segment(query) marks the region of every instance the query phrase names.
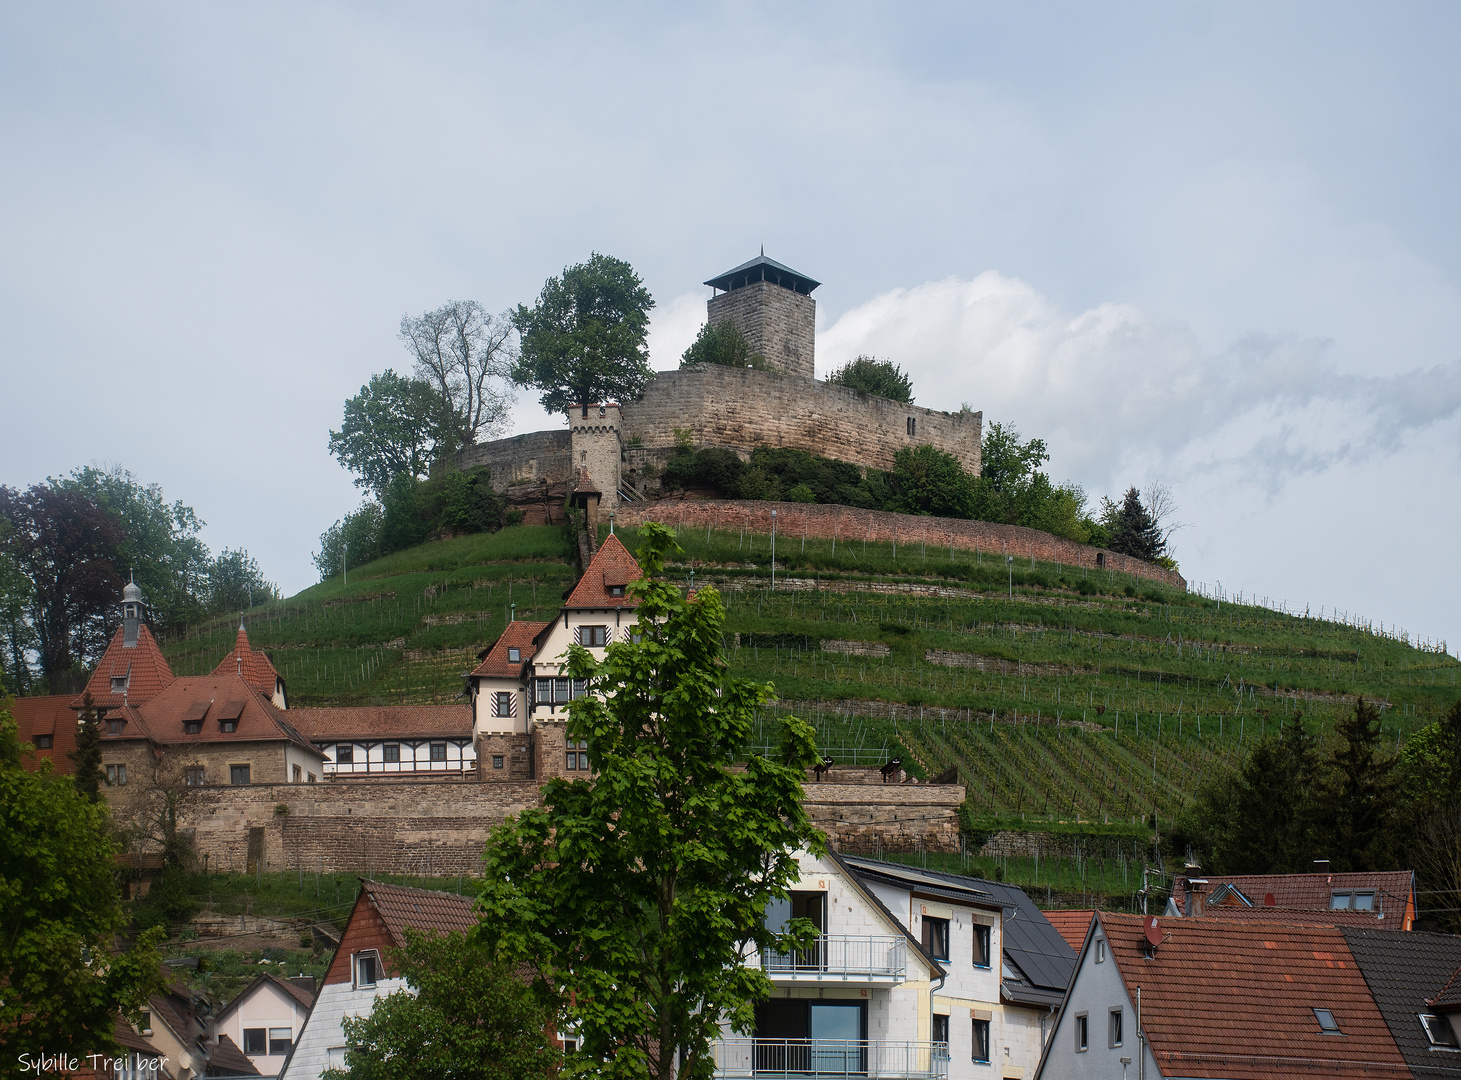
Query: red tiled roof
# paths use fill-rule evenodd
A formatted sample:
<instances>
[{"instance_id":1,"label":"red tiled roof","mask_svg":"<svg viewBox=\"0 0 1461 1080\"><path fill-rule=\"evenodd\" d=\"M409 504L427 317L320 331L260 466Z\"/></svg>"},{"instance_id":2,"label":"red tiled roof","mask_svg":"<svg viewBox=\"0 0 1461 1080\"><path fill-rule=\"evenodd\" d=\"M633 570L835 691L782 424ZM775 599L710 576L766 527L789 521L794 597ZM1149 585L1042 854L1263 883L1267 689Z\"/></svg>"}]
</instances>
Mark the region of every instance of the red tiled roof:
<instances>
[{"instance_id":1,"label":"red tiled roof","mask_svg":"<svg viewBox=\"0 0 1461 1080\"><path fill-rule=\"evenodd\" d=\"M345 738L365 739L470 735L472 728L471 705L465 703L457 705L435 706L374 706L289 709L285 715L305 738L317 741Z\"/></svg>"},{"instance_id":2,"label":"red tiled roof","mask_svg":"<svg viewBox=\"0 0 1461 1080\"><path fill-rule=\"evenodd\" d=\"M1065 941L1077 952L1082 948L1090 926L1093 910L1043 910L1042 913Z\"/></svg>"},{"instance_id":3,"label":"red tiled roof","mask_svg":"<svg viewBox=\"0 0 1461 1080\"><path fill-rule=\"evenodd\" d=\"M1157 923L1164 940L1148 959L1141 915L1097 914L1132 1001L1142 986L1143 1028L1163 1075L1261 1080L1316 1071L1333 1073L1337 1062L1366 1063L1369 1076L1410 1075L1341 931L1331 927L1307 927L1210 919L1161 919ZM1320 1034L1314 1008L1331 1010L1343 1036Z\"/></svg>"},{"instance_id":4,"label":"red tiled roof","mask_svg":"<svg viewBox=\"0 0 1461 1080\"><path fill-rule=\"evenodd\" d=\"M175 677L148 626L143 622L138 628L137 643L129 648L124 645L125 628L119 628L97 666L86 687L96 707L109 711L122 707L124 700L131 705L142 705L171 683ZM112 694L110 681L115 677L128 678L127 694ZM84 693L72 699L74 708L82 708Z\"/></svg>"},{"instance_id":5,"label":"red tiled roof","mask_svg":"<svg viewBox=\"0 0 1461 1080\"><path fill-rule=\"evenodd\" d=\"M234 648L212 672L216 675L230 673L241 674L250 686L267 696L272 697L277 687L278 673L266 654L252 650L244 624L240 622Z\"/></svg>"},{"instance_id":6,"label":"red tiled roof","mask_svg":"<svg viewBox=\"0 0 1461 1080\"><path fill-rule=\"evenodd\" d=\"M1223 884L1229 884L1240 890L1255 906L1328 911L1332 893L1338 891L1373 890L1376 894L1376 910L1371 915L1404 921L1412 903L1414 884L1412 871L1389 872L1289 874L1285 875L1204 875L1210 894ZM1179 910L1185 910L1186 879L1179 876L1174 883L1172 897ZM1273 898L1272 905L1265 902L1270 894Z\"/></svg>"},{"instance_id":7,"label":"red tiled roof","mask_svg":"<svg viewBox=\"0 0 1461 1080\"><path fill-rule=\"evenodd\" d=\"M143 705L120 709L115 717L128 721L122 733L113 735L103 731L103 743L144 737L158 744L208 744L287 740L318 754L314 747L299 734L285 714L235 673L216 674L178 678ZM196 734L185 733L184 719L201 719L201 731ZM221 731L219 719L237 719L235 732Z\"/></svg>"},{"instance_id":8,"label":"red tiled roof","mask_svg":"<svg viewBox=\"0 0 1461 1080\"><path fill-rule=\"evenodd\" d=\"M567 609L599 609L634 608L638 602L624 590L624 595L612 596L609 590L615 586L625 586L643 576L642 572L635 560L615 535L611 534L599 549L564 605Z\"/></svg>"},{"instance_id":9,"label":"red tiled roof","mask_svg":"<svg viewBox=\"0 0 1461 1080\"><path fill-rule=\"evenodd\" d=\"M72 695L18 698L11 703L11 710L22 742L34 742L37 735L51 735L52 747L48 749L37 748L32 756L28 755L23 759L26 768L37 769L42 761L49 760L56 774L69 775L74 774L74 764L67 755L74 750L77 725L77 710L71 706Z\"/></svg>"},{"instance_id":10,"label":"red tiled roof","mask_svg":"<svg viewBox=\"0 0 1461 1080\"><path fill-rule=\"evenodd\" d=\"M575 483L574 490L575 494L580 493L586 493L601 494L600 490L595 484L591 478L586 468L581 468Z\"/></svg>"},{"instance_id":11,"label":"red tiled roof","mask_svg":"<svg viewBox=\"0 0 1461 1080\"><path fill-rule=\"evenodd\" d=\"M530 659L536 648L535 637L551 623L522 620L509 623L497 641L491 648L479 667L471 673L472 677L483 677L517 679L521 677L524 664ZM517 661L508 660L509 648L519 648L521 658Z\"/></svg>"},{"instance_id":12,"label":"red tiled roof","mask_svg":"<svg viewBox=\"0 0 1461 1080\"><path fill-rule=\"evenodd\" d=\"M1451 1011L1461 1007L1461 977L1461 968L1453 973L1445 986L1437 996L1428 1003L1434 1006Z\"/></svg>"},{"instance_id":13,"label":"red tiled roof","mask_svg":"<svg viewBox=\"0 0 1461 1080\"><path fill-rule=\"evenodd\" d=\"M1361 926L1373 929L1391 929L1399 931L1403 928L1400 919L1378 919L1375 912L1367 911L1269 907L1220 906L1206 908L1204 918L1223 921L1281 923L1288 925L1323 926ZM1190 921L1193 917L1183 917Z\"/></svg>"},{"instance_id":14,"label":"red tiled roof","mask_svg":"<svg viewBox=\"0 0 1461 1080\"><path fill-rule=\"evenodd\" d=\"M227 1034L220 1034L217 1041L209 1050L209 1073L215 1075L242 1076L262 1076L254 1064L231 1039Z\"/></svg>"},{"instance_id":15,"label":"red tiled roof","mask_svg":"<svg viewBox=\"0 0 1461 1080\"><path fill-rule=\"evenodd\" d=\"M420 930L434 930L446 933L471 930L479 922L473 910L474 898L449 893L391 885L371 880L363 880L362 887L398 947L406 945L404 930L408 927Z\"/></svg>"}]
</instances>

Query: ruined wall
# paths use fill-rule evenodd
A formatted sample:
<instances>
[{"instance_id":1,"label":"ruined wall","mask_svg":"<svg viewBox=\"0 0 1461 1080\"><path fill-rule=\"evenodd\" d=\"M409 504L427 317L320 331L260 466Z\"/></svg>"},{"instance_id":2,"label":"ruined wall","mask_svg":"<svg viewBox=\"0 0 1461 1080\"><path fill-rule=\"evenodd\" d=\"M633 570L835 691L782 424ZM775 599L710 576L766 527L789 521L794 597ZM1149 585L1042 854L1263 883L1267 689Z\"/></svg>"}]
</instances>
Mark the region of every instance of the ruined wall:
<instances>
[{"instance_id":1,"label":"ruined wall","mask_svg":"<svg viewBox=\"0 0 1461 1080\"><path fill-rule=\"evenodd\" d=\"M620 506L618 523L633 526L652 520L673 526L731 529L744 527L751 531L770 533L772 509L777 511L777 532L788 537L809 536L855 542L863 539L947 549L951 545L960 549L1050 562L1133 575L1186 591L1186 580L1178 573L1130 557L1094 548L1030 528L976 521L906 515L834 505L775 502L714 500L670 500Z\"/></svg>"},{"instance_id":2,"label":"ruined wall","mask_svg":"<svg viewBox=\"0 0 1461 1080\"><path fill-rule=\"evenodd\" d=\"M890 470L897 450L927 443L958 457L968 471L978 474L981 460L982 413L946 413L897 403L840 386L799 377L715 366L658 373L636 401L622 403L623 433L627 446L667 454L675 448L675 428L687 430L695 447L725 447L748 453L760 446L793 448L866 467Z\"/></svg>"},{"instance_id":3,"label":"ruined wall","mask_svg":"<svg viewBox=\"0 0 1461 1080\"><path fill-rule=\"evenodd\" d=\"M717 294L707 302L707 320L712 323L728 320L734 323L745 335L752 352L759 353L784 373L809 379L814 378L814 342L815 302L810 296L797 293L772 282L755 282L726 293Z\"/></svg>"}]
</instances>

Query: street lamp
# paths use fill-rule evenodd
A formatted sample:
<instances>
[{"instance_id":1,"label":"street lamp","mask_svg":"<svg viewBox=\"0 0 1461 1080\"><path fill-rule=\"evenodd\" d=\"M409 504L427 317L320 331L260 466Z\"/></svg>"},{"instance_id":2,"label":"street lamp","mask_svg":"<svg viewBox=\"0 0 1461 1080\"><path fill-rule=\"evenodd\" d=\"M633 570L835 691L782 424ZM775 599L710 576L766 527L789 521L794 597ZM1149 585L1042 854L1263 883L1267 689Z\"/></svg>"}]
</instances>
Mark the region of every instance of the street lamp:
<instances>
[{"instance_id":1,"label":"street lamp","mask_svg":"<svg viewBox=\"0 0 1461 1080\"><path fill-rule=\"evenodd\" d=\"M1012 582L1012 577L1013 555L1007 554L1006 558L1007 566L1009 573L1009 597L1011 601L1013 597Z\"/></svg>"},{"instance_id":2,"label":"street lamp","mask_svg":"<svg viewBox=\"0 0 1461 1080\"><path fill-rule=\"evenodd\" d=\"M775 585L775 551L777 511L774 508L771 512L772 525L771 544L771 591L774 591Z\"/></svg>"}]
</instances>

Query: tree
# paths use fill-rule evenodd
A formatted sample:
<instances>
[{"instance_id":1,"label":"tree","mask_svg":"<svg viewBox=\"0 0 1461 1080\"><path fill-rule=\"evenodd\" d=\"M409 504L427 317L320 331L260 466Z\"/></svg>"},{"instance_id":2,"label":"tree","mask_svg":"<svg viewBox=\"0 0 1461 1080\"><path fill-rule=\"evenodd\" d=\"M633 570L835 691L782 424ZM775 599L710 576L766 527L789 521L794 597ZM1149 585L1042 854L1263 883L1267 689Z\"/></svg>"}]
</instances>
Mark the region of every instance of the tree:
<instances>
[{"instance_id":1,"label":"tree","mask_svg":"<svg viewBox=\"0 0 1461 1080\"><path fill-rule=\"evenodd\" d=\"M436 456L447 456L475 443L480 435L497 433L506 423L513 400L512 388L505 383L518 359L512 338L513 326L510 312L495 317L475 301L451 301L442 307L415 317L403 314L399 336L413 357L416 377L428 383L438 398L434 432Z\"/></svg>"},{"instance_id":2,"label":"tree","mask_svg":"<svg viewBox=\"0 0 1461 1080\"><path fill-rule=\"evenodd\" d=\"M352 566L363 565L380 557L380 540L384 510L379 502L368 501L355 511L334 523L320 538L320 550L311 557L320 575L321 582L343 574L347 565Z\"/></svg>"},{"instance_id":3,"label":"tree","mask_svg":"<svg viewBox=\"0 0 1461 1080\"><path fill-rule=\"evenodd\" d=\"M1110 531L1109 548L1113 551L1146 561L1154 561L1165 554L1165 546L1160 529L1144 505L1136 488L1130 487L1119 507L1107 500L1103 500L1103 522Z\"/></svg>"},{"instance_id":4,"label":"tree","mask_svg":"<svg viewBox=\"0 0 1461 1080\"><path fill-rule=\"evenodd\" d=\"M1323 852L1336 872L1391 869L1398 858L1396 826L1397 758L1380 752L1380 716L1377 707L1360 697L1353 713L1336 721L1335 733L1340 741L1328 765L1320 793L1321 844Z\"/></svg>"},{"instance_id":5,"label":"tree","mask_svg":"<svg viewBox=\"0 0 1461 1080\"><path fill-rule=\"evenodd\" d=\"M570 703L567 737L586 740L594 782L553 780L543 788L543 807L523 811L494 830L484 856L481 934L500 959L533 962L544 981L569 989L586 1056L603 1077L708 1078L714 1070L710 1047L724 1018L739 1032L752 1029L755 1003L770 995L764 972L742 965L743 948L804 948L813 927L798 919L788 935L773 934L764 926L765 907L798 879L794 851L803 847L822 854L826 845L801 806L803 773L816 757L813 733L802 720L785 721L779 761L752 756L741 771L732 766L750 739L756 707L771 696L773 687L730 677L723 654L724 609L717 590L705 587L689 600L662 577L667 554L678 549L668 528L645 525L639 559L646 576L629 587L639 601L637 639L611 645L600 664L584 648L572 647L567 664L569 676L588 680L592 692Z\"/></svg>"},{"instance_id":6,"label":"tree","mask_svg":"<svg viewBox=\"0 0 1461 1080\"><path fill-rule=\"evenodd\" d=\"M773 366L760 354L752 352L748 340L738 326L729 319L702 325L695 340L682 354L681 367L691 367L701 365L712 365L759 370L771 370Z\"/></svg>"},{"instance_id":7,"label":"tree","mask_svg":"<svg viewBox=\"0 0 1461 1080\"><path fill-rule=\"evenodd\" d=\"M550 412L561 412L572 406L635 398L653 374L648 364L647 333L653 299L632 267L622 260L594 252L588 261L565 269L561 277L548 278L533 309L520 305L511 318L521 337L521 356L512 373L516 382L542 390L540 404Z\"/></svg>"},{"instance_id":8,"label":"tree","mask_svg":"<svg viewBox=\"0 0 1461 1080\"><path fill-rule=\"evenodd\" d=\"M226 548L210 563L208 575L208 610L213 614L236 613L250 609L255 605L279 599L281 594L275 585L265 579L257 561L243 549L235 550Z\"/></svg>"},{"instance_id":9,"label":"tree","mask_svg":"<svg viewBox=\"0 0 1461 1080\"><path fill-rule=\"evenodd\" d=\"M827 382L836 384L899 402L912 404L914 400L912 393L910 377L894 361L861 355L829 374Z\"/></svg>"},{"instance_id":10,"label":"tree","mask_svg":"<svg viewBox=\"0 0 1461 1080\"><path fill-rule=\"evenodd\" d=\"M461 934L427 935L408 927L406 948L392 951L391 959L414 993L400 991L376 999L370 1015L344 1019L347 1071L325 1074L333 1080L511 1080L553 1077L563 1057L550 1038L561 1004L542 982L529 982L496 960L478 938Z\"/></svg>"},{"instance_id":11,"label":"tree","mask_svg":"<svg viewBox=\"0 0 1461 1080\"><path fill-rule=\"evenodd\" d=\"M99 801L104 780L99 716L90 693L86 690L83 699L74 748L68 755L74 766L72 782L77 791L94 804Z\"/></svg>"},{"instance_id":12,"label":"tree","mask_svg":"<svg viewBox=\"0 0 1461 1080\"><path fill-rule=\"evenodd\" d=\"M1014 495L1027 486L1042 464L1049 460L1049 451L1044 441L1037 438L1022 443L1020 433L1014 425L996 421L991 423L983 438L981 450L981 476L992 492L1007 496Z\"/></svg>"},{"instance_id":13,"label":"tree","mask_svg":"<svg viewBox=\"0 0 1461 1080\"><path fill-rule=\"evenodd\" d=\"M35 633L41 671L54 694L79 665L98 656L106 644L108 609L115 607L122 583L115 564L123 538L115 520L83 492L53 485L34 485L24 492L0 485L0 520L6 524L0 539L8 555L30 583L29 621Z\"/></svg>"},{"instance_id":14,"label":"tree","mask_svg":"<svg viewBox=\"0 0 1461 1080\"><path fill-rule=\"evenodd\" d=\"M6 553L3 535L9 527L0 518L0 696L7 685L18 697L29 693L32 677L30 656L37 643L37 637L27 617L33 598L33 590L29 581L12 556Z\"/></svg>"},{"instance_id":15,"label":"tree","mask_svg":"<svg viewBox=\"0 0 1461 1080\"><path fill-rule=\"evenodd\" d=\"M26 1052L34 1059L43 1054L117 1052L112 1023L119 1009L135 1021L149 994L161 988L159 933L144 933L127 952L115 954L114 941L127 922L113 877L114 850L105 802L92 802L46 765L34 773L23 768L18 731L8 712L0 711L0 987L0 1059L10 1065Z\"/></svg>"},{"instance_id":16,"label":"tree","mask_svg":"<svg viewBox=\"0 0 1461 1080\"><path fill-rule=\"evenodd\" d=\"M974 494L974 478L968 475L957 458L927 443L914 448L902 448L895 453L892 477L895 492L894 509L906 513L968 518L971 514Z\"/></svg>"},{"instance_id":17,"label":"tree","mask_svg":"<svg viewBox=\"0 0 1461 1080\"><path fill-rule=\"evenodd\" d=\"M356 396L346 400L341 431L329 432L329 450L346 469L357 474L354 482L380 498L389 482L398 474L425 477L440 437L439 423L443 403L431 384L420 378L407 379L389 369L372 377ZM454 425L445 442L461 441L460 425Z\"/></svg>"}]
</instances>

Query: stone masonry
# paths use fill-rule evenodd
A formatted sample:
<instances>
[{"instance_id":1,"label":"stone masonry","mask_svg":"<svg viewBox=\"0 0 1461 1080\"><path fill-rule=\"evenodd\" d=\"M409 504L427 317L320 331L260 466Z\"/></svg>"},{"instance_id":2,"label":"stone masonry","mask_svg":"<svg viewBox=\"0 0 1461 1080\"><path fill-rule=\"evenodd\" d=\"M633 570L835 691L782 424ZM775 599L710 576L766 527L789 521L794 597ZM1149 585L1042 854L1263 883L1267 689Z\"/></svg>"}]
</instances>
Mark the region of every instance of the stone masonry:
<instances>
[{"instance_id":1,"label":"stone masonry","mask_svg":"<svg viewBox=\"0 0 1461 1080\"><path fill-rule=\"evenodd\" d=\"M814 341L815 299L769 281L759 281L715 296L707 302L708 322L730 321L737 325L746 338L752 352L760 354L784 374L810 379L814 378Z\"/></svg>"}]
</instances>

